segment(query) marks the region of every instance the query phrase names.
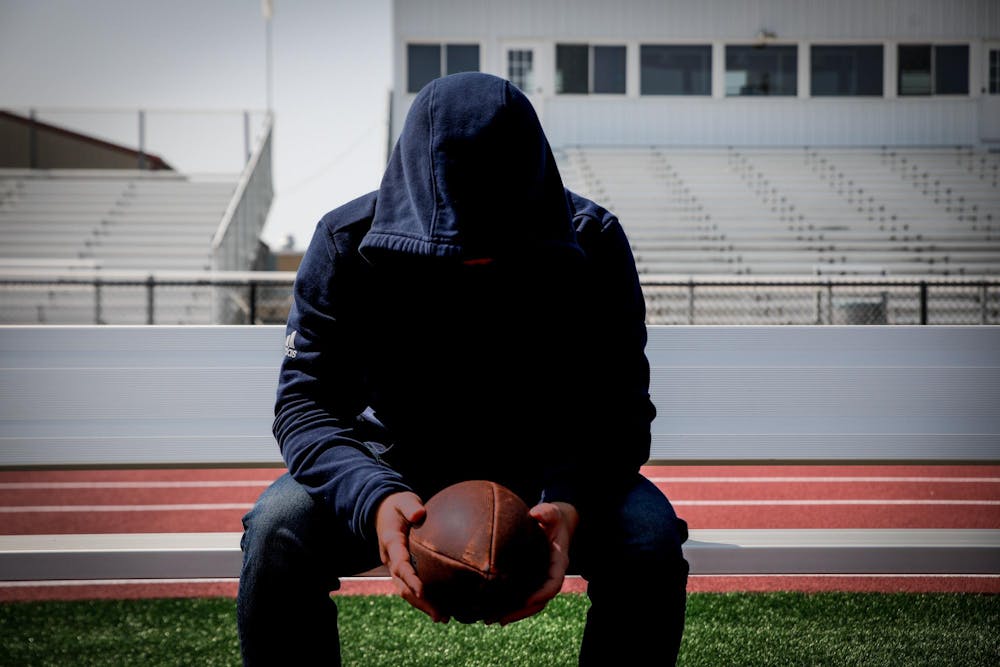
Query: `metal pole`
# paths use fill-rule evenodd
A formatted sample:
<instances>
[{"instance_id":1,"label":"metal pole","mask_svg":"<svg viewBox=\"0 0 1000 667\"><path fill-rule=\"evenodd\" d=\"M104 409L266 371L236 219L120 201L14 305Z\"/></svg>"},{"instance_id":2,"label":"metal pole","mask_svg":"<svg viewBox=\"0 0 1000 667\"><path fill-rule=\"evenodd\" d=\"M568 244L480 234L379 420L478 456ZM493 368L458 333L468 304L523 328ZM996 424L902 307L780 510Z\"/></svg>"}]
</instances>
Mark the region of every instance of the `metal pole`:
<instances>
[{"instance_id":1,"label":"metal pole","mask_svg":"<svg viewBox=\"0 0 1000 667\"><path fill-rule=\"evenodd\" d=\"M988 318L988 290L986 281L983 281L980 287L981 311L981 324L987 324Z\"/></svg>"},{"instance_id":2,"label":"metal pole","mask_svg":"<svg viewBox=\"0 0 1000 667\"><path fill-rule=\"evenodd\" d=\"M138 162L138 168L141 170L146 168L145 143L145 110L138 110L138 129L139 133L138 142L139 151Z\"/></svg>"},{"instance_id":3,"label":"metal pole","mask_svg":"<svg viewBox=\"0 0 1000 667\"><path fill-rule=\"evenodd\" d=\"M815 294L815 324L819 325L822 324L822 290L819 288L817 288Z\"/></svg>"},{"instance_id":4,"label":"metal pole","mask_svg":"<svg viewBox=\"0 0 1000 667\"><path fill-rule=\"evenodd\" d=\"M833 315L833 285L832 281L828 280L827 283L827 324L831 325L834 324Z\"/></svg>"},{"instance_id":5,"label":"metal pole","mask_svg":"<svg viewBox=\"0 0 1000 667\"><path fill-rule=\"evenodd\" d=\"M29 169L38 169L38 147L36 117L36 110L32 108L29 112L30 121L29 130Z\"/></svg>"},{"instance_id":6,"label":"metal pole","mask_svg":"<svg viewBox=\"0 0 1000 667\"><path fill-rule=\"evenodd\" d=\"M146 325L153 325L155 320L154 313L154 294L155 282L154 277L151 273L147 278L146 282L147 298L147 312Z\"/></svg>"},{"instance_id":7,"label":"metal pole","mask_svg":"<svg viewBox=\"0 0 1000 667\"><path fill-rule=\"evenodd\" d=\"M694 280L690 280L688 287L688 324L692 326L695 322L695 285Z\"/></svg>"},{"instance_id":8,"label":"metal pole","mask_svg":"<svg viewBox=\"0 0 1000 667\"><path fill-rule=\"evenodd\" d=\"M272 22L269 10L265 18L266 28L266 101L268 113L273 112L273 69L272 46Z\"/></svg>"},{"instance_id":9,"label":"metal pole","mask_svg":"<svg viewBox=\"0 0 1000 667\"><path fill-rule=\"evenodd\" d=\"M920 325L928 325L928 285L926 281L921 281L920 286Z\"/></svg>"},{"instance_id":10,"label":"metal pole","mask_svg":"<svg viewBox=\"0 0 1000 667\"><path fill-rule=\"evenodd\" d=\"M95 297L94 302L95 309L94 316L94 324L102 324L101 317L101 281L99 277L94 280Z\"/></svg>"},{"instance_id":11,"label":"metal pole","mask_svg":"<svg viewBox=\"0 0 1000 667\"><path fill-rule=\"evenodd\" d=\"M243 114L244 124L244 130L245 164L249 163L251 156L250 131L250 112L245 110Z\"/></svg>"},{"instance_id":12,"label":"metal pole","mask_svg":"<svg viewBox=\"0 0 1000 667\"><path fill-rule=\"evenodd\" d=\"M249 313L249 324L252 325L256 324L257 291L257 281L251 281L250 284Z\"/></svg>"}]
</instances>

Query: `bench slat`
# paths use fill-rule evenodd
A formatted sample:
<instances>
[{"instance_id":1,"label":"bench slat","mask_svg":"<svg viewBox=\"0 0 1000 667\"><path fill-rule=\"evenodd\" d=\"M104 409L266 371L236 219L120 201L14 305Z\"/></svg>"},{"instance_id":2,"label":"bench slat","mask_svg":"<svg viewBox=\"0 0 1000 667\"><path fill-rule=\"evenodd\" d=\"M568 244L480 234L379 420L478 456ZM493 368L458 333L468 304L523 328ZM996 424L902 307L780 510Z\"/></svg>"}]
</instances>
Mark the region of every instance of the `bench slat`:
<instances>
[{"instance_id":1,"label":"bench slat","mask_svg":"<svg viewBox=\"0 0 1000 667\"><path fill-rule=\"evenodd\" d=\"M694 575L733 574L740 575L783 574L1000 574L1000 530L980 529L793 529L783 530L732 529L726 530L693 530L684 550ZM238 578L241 563L240 532L224 533L173 533L0 536L0 580L29 581L92 579ZM363 576L386 576L381 567Z\"/></svg>"}]
</instances>

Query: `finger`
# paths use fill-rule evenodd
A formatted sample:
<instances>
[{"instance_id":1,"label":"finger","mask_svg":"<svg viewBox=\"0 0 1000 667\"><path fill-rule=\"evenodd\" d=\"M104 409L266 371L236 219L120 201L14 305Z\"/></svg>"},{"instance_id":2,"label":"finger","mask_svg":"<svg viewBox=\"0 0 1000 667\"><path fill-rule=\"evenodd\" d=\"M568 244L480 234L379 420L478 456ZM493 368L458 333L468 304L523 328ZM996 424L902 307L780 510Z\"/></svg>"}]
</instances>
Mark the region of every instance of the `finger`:
<instances>
[{"instance_id":1,"label":"finger","mask_svg":"<svg viewBox=\"0 0 1000 667\"><path fill-rule=\"evenodd\" d=\"M423 586L411 564L409 551L400 538L387 543L388 560L386 564L392 577L400 582L417 598L423 598Z\"/></svg>"},{"instance_id":2,"label":"finger","mask_svg":"<svg viewBox=\"0 0 1000 667\"><path fill-rule=\"evenodd\" d=\"M410 605L429 616L435 623L447 623L450 618L442 614L428 602L421 598L417 598L407 591L403 590L400 594L403 599L407 601Z\"/></svg>"},{"instance_id":3,"label":"finger","mask_svg":"<svg viewBox=\"0 0 1000 667\"><path fill-rule=\"evenodd\" d=\"M417 575L412 566L407 563L403 563L398 567L393 575L404 583L416 598L423 599L423 586L422 582Z\"/></svg>"},{"instance_id":4,"label":"finger","mask_svg":"<svg viewBox=\"0 0 1000 667\"><path fill-rule=\"evenodd\" d=\"M535 606L540 604L543 606L556 596L562 588L564 577L559 575L557 578L551 578L545 582L541 588L529 597L525 604L526 607Z\"/></svg>"},{"instance_id":5,"label":"finger","mask_svg":"<svg viewBox=\"0 0 1000 667\"><path fill-rule=\"evenodd\" d=\"M419 499L415 494L405 494L400 497L396 510L408 526L417 525L421 523L426 516L426 509Z\"/></svg>"},{"instance_id":6,"label":"finger","mask_svg":"<svg viewBox=\"0 0 1000 667\"><path fill-rule=\"evenodd\" d=\"M558 522L561 517L558 507L550 503L542 503L535 506L529 510L529 515L536 520L543 524L548 525Z\"/></svg>"},{"instance_id":7,"label":"finger","mask_svg":"<svg viewBox=\"0 0 1000 667\"><path fill-rule=\"evenodd\" d=\"M554 504L540 504L529 510L529 515L537 521L546 535L547 539L551 542L555 541L559 535L562 524L562 516L560 510Z\"/></svg>"}]
</instances>

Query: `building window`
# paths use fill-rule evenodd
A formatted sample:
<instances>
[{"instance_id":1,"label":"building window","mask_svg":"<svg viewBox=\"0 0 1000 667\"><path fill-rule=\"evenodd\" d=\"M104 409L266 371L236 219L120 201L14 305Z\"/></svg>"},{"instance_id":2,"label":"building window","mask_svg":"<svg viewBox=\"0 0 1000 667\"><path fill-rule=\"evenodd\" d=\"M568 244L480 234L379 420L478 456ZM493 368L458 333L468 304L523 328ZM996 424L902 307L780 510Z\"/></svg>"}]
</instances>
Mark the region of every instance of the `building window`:
<instances>
[{"instance_id":1,"label":"building window","mask_svg":"<svg viewBox=\"0 0 1000 667\"><path fill-rule=\"evenodd\" d=\"M969 91L969 45L898 45L898 91L900 96L941 95L967 95Z\"/></svg>"},{"instance_id":2,"label":"building window","mask_svg":"<svg viewBox=\"0 0 1000 667\"><path fill-rule=\"evenodd\" d=\"M407 63L408 81L407 88L408 92L417 92L427 83L441 75L441 45L408 44L407 49Z\"/></svg>"},{"instance_id":3,"label":"building window","mask_svg":"<svg viewBox=\"0 0 1000 667\"><path fill-rule=\"evenodd\" d=\"M595 46L584 44L556 44L556 93L597 94L624 94L626 90L626 46Z\"/></svg>"},{"instance_id":4,"label":"building window","mask_svg":"<svg viewBox=\"0 0 1000 667\"><path fill-rule=\"evenodd\" d=\"M711 95L712 57L712 48L708 45L640 45L640 95Z\"/></svg>"},{"instance_id":5,"label":"building window","mask_svg":"<svg viewBox=\"0 0 1000 667\"><path fill-rule=\"evenodd\" d=\"M530 93L533 89L533 80L534 64L533 60L534 51L531 49L510 49L507 54L507 68L508 80L522 91Z\"/></svg>"},{"instance_id":6,"label":"building window","mask_svg":"<svg viewBox=\"0 0 1000 667\"><path fill-rule=\"evenodd\" d=\"M934 46L935 94L944 95L969 95L969 45Z\"/></svg>"},{"instance_id":7,"label":"building window","mask_svg":"<svg viewBox=\"0 0 1000 667\"><path fill-rule=\"evenodd\" d=\"M480 70L480 61L479 46L476 44L448 44L445 49L446 53L445 61L442 66L447 75L463 72L475 72Z\"/></svg>"},{"instance_id":8,"label":"building window","mask_svg":"<svg viewBox=\"0 0 1000 667\"><path fill-rule=\"evenodd\" d=\"M797 46L770 45L765 47L747 46L726 46L726 96L793 96L797 94Z\"/></svg>"},{"instance_id":9,"label":"building window","mask_svg":"<svg viewBox=\"0 0 1000 667\"><path fill-rule=\"evenodd\" d=\"M811 96L883 96L883 47L879 45L853 45L847 46L817 45L811 47Z\"/></svg>"},{"instance_id":10,"label":"building window","mask_svg":"<svg viewBox=\"0 0 1000 667\"><path fill-rule=\"evenodd\" d=\"M407 91L411 93L417 92L432 80L444 75L467 71L479 71L479 44L407 44Z\"/></svg>"},{"instance_id":11,"label":"building window","mask_svg":"<svg viewBox=\"0 0 1000 667\"><path fill-rule=\"evenodd\" d=\"M593 93L625 94L626 90L626 46L593 46Z\"/></svg>"}]
</instances>

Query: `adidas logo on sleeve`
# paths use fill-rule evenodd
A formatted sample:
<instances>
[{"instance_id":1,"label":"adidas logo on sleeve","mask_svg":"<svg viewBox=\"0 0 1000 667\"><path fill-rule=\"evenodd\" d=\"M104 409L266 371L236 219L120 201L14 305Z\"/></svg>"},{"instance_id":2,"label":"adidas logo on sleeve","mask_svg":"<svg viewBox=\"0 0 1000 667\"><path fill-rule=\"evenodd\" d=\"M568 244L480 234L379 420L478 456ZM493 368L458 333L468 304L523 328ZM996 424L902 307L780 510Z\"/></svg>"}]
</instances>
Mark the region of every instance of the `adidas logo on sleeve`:
<instances>
[{"instance_id":1,"label":"adidas logo on sleeve","mask_svg":"<svg viewBox=\"0 0 1000 667\"><path fill-rule=\"evenodd\" d=\"M295 339L297 335L297 331L293 331L286 336L284 351L286 357L295 359L297 355L297 351L295 347Z\"/></svg>"}]
</instances>

